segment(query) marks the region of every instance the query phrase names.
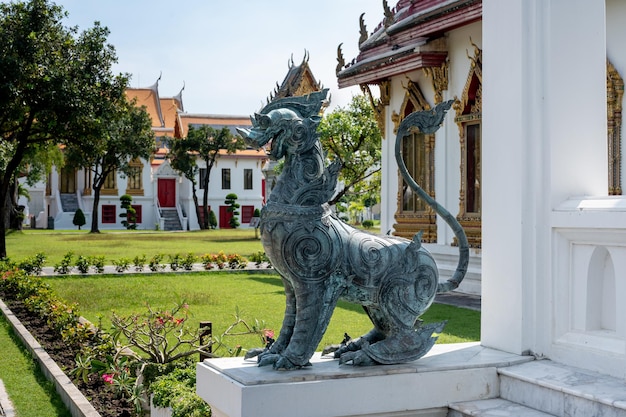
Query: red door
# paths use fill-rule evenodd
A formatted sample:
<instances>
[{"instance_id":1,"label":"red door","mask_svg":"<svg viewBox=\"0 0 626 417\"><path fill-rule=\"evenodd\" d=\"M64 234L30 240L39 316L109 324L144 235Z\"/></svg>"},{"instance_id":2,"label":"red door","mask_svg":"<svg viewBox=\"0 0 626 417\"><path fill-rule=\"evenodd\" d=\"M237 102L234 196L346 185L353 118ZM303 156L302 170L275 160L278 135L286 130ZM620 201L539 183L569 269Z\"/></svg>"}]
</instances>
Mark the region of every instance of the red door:
<instances>
[{"instance_id":1,"label":"red door","mask_svg":"<svg viewBox=\"0 0 626 417\"><path fill-rule=\"evenodd\" d=\"M168 208L176 206L176 194L175 190L176 184L176 179L170 178L159 178L158 181L158 198L159 204L161 208Z\"/></svg>"},{"instance_id":2,"label":"red door","mask_svg":"<svg viewBox=\"0 0 626 417\"><path fill-rule=\"evenodd\" d=\"M229 225L230 220L233 216L233 214L232 213L227 211L229 207L230 206L220 206L219 221L219 228L222 229L231 228L230 223Z\"/></svg>"}]
</instances>

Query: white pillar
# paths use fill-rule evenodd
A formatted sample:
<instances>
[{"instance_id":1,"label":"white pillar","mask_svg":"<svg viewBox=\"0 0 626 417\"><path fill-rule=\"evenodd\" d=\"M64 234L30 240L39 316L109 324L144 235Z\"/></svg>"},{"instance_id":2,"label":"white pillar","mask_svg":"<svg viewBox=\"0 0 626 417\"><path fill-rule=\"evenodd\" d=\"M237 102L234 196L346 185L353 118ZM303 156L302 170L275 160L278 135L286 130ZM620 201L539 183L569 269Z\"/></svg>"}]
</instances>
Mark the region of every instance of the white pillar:
<instances>
[{"instance_id":1,"label":"white pillar","mask_svg":"<svg viewBox=\"0 0 626 417\"><path fill-rule=\"evenodd\" d=\"M541 350L545 340L550 338L551 319L551 210L570 196L607 194L607 178L605 55L605 1L599 0L483 0L483 131L482 296L482 344L515 353Z\"/></svg>"}]
</instances>

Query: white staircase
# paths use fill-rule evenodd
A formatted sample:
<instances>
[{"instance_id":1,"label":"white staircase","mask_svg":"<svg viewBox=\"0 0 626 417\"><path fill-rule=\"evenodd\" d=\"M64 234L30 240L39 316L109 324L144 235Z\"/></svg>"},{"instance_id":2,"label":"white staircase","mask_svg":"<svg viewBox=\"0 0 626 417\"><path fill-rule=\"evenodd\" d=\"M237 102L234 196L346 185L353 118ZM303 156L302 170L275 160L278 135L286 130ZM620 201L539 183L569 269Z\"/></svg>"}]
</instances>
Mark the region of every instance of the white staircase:
<instances>
[{"instance_id":1,"label":"white staircase","mask_svg":"<svg viewBox=\"0 0 626 417\"><path fill-rule=\"evenodd\" d=\"M500 396L496 398L454 403L449 406L448 417L472 416L477 417L538 417L547 416L570 417L626 417L626 381L585 370L555 363L549 360L539 360L498 369L500 384Z\"/></svg>"}]
</instances>

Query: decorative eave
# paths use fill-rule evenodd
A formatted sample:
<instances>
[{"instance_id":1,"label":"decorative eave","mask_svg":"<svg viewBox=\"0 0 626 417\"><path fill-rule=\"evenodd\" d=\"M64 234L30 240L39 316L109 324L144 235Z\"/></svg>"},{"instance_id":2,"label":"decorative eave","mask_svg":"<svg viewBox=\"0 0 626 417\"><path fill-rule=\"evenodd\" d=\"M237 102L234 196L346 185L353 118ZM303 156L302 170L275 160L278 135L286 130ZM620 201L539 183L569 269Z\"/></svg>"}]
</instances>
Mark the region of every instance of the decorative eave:
<instances>
[{"instance_id":1,"label":"decorative eave","mask_svg":"<svg viewBox=\"0 0 626 417\"><path fill-rule=\"evenodd\" d=\"M395 12L391 24L387 17L367 39L360 38L360 54L346 66L340 49L338 49L338 60L340 64L337 69L338 84L340 88L367 83L376 84L388 77L423 68L441 66L447 56L447 47L425 48L427 44L438 43L445 33L456 28L478 21L482 18L482 0L446 0L442 1L432 1L432 6L419 10L411 10L418 4L410 4Z\"/></svg>"},{"instance_id":2,"label":"decorative eave","mask_svg":"<svg viewBox=\"0 0 626 417\"><path fill-rule=\"evenodd\" d=\"M390 77L418 69L428 67L437 67L442 65L446 61L447 55L447 51L435 51L431 50L423 51L423 41L416 45L412 45L387 52L359 62L353 65L337 74L339 88L365 84L376 84Z\"/></svg>"}]
</instances>

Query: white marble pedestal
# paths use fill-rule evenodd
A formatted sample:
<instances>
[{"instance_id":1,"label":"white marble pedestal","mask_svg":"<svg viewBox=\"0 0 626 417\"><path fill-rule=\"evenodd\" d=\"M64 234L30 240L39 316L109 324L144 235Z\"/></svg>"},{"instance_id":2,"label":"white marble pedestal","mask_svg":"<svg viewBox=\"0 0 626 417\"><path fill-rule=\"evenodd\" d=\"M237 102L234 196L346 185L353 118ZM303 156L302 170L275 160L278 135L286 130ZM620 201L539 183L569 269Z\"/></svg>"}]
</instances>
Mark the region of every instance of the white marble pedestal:
<instances>
[{"instance_id":1,"label":"white marble pedestal","mask_svg":"<svg viewBox=\"0 0 626 417\"><path fill-rule=\"evenodd\" d=\"M446 416L448 403L499 397L499 386L496 368L529 361L532 357L523 357L483 347L476 343L463 344L437 345L424 357L408 364L367 367L339 366L336 360L323 358L316 354L312 359L312 367L295 371L276 371L269 367L258 368L255 361L244 361L242 357L232 358L209 359L197 365L197 393L212 406L213 417L279 417L400 416Z\"/></svg>"}]
</instances>

